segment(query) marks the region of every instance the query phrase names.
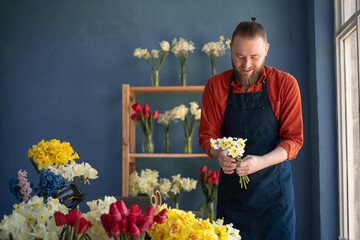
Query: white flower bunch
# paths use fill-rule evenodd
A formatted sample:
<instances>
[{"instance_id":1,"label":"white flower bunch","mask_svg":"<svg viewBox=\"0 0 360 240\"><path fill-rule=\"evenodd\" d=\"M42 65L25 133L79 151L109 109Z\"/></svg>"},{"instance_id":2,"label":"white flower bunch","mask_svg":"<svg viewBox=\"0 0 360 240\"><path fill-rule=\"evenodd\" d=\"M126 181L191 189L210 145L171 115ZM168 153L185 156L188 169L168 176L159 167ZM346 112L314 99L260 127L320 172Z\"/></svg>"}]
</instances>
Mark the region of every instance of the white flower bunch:
<instances>
[{"instance_id":1,"label":"white flower bunch","mask_svg":"<svg viewBox=\"0 0 360 240\"><path fill-rule=\"evenodd\" d=\"M184 121L188 114L189 110L184 104L181 105L172 109L171 112L172 117L174 120L181 119L181 121ZM195 120L199 120L201 116L201 109L199 109L199 104L198 106L197 102L193 101L194 102L190 102L190 111L191 115L194 115Z\"/></svg>"},{"instance_id":2,"label":"white flower bunch","mask_svg":"<svg viewBox=\"0 0 360 240\"><path fill-rule=\"evenodd\" d=\"M170 180L165 178L161 178L160 180L159 189L162 194L163 198L165 199L169 198L171 194L174 195L182 194L184 191L189 192L195 189L196 189L196 187L197 181L193 179L187 178L181 178L181 177L182 176L179 174L172 176L172 180L170 183Z\"/></svg>"},{"instance_id":3,"label":"white flower bunch","mask_svg":"<svg viewBox=\"0 0 360 240\"><path fill-rule=\"evenodd\" d=\"M116 197L110 196L106 196L105 195L104 200L98 199L99 200L88 201L87 204L91 210L83 215L87 220L91 222L91 227L87 232L91 239L109 239L109 238L103 226L100 218L102 214L106 213L107 214L109 210L111 204L117 201Z\"/></svg>"},{"instance_id":4,"label":"white flower bunch","mask_svg":"<svg viewBox=\"0 0 360 240\"><path fill-rule=\"evenodd\" d=\"M223 137L223 138L214 139L212 138L210 139L211 147L215 148L213 149L218 149L220 148L224 150L228 150L229 154L229 155L238 160L242 157L245 151L244 149L245 147L245 143L247 139L227 137Z\"/></svg>"},{"instance_id":5,"label":"white flower bunch","mask_svg":"<svg viewBox=\"0 0 360 240\"><path fill-rule=\"evenodd\" d=\"M233 223L230 223L225 225L227 229L228 238L226 239L231 240L241 240L240 232L241 231L233 227ZM212 223L213 225L222 226L224 225L224 220L222 219L217 219L216 221L212 221Z\"/></svg>"},{"instance_id":6,"label":"white flower bunch","mask_svg":"<svg viewBox=\"0 0 360 240\"><path fill-rule=\"evenodd\" d=\"M159 176L158 171L147 169L143 170L142 169L140 174L136 171L134 171L130 176L130 194L131 196L135 196L139 194L145 194L149 196L151 196L154 191L158 186L158 178Z\"/></svg>"},{"instance_id":7,"label":"white flower bunch","mask_svg":"<svg viewBox=\"0 0 360 240\"><path fill-rule=\"evenodd\" d=\"M14 210L10 216L4 216L4 217L0 224L0 239L9 239L9 234L11 234L13 239L40 239L57 240L62 228L63 227L57 227L53 216L54 212L59 211L66 215L68 213L68 209L64 205L60 204L58 199L54 199L50 197L45 201L42 197L35 196L27 202L24 201L19 204L14 205Z\"/></svg>"},{"instance_id":8,"label":"white flower bunch","mask_svg":"<svg viewBox=\"0 0 360 240\"><path fill-rule=\"evenodd\" d=\"M171 111L165 111L164 113L160 114L159 113L158 119L158 123L162 124L166 126L170 126L171 123L174 119Z\"/></svg>"},{"instance_id":9,"label":"white flower bunch","mask_svg":"<svg viewBox=\"0 0 360 240\"><path fill-rule=\"evenodd\" d=\"M227 45L224 41L224 37L222 36L220 36L220 40L217 42L211 42L204 44L204 45L201 51L205 52L208 56L213 56L218 57L224 55L226 50ZM228 41L230 41L229 39Z\"/></svg>"},{"instance_id":10,"label":"white flower bunch","mask_svg":"<svg viewBox=\"0 0 360 240\"><path fill-rule=\"evenodd\" d=\"M71 182L76 178L76 179L81 181L84 183L89 183L89 179L96 179L98 178L97 173L98 175L98 171L91 166L90 164L82 162L81 164L73 163L66 165L59 165L58 167L54 166L48 166L47 169L52 172L58 175L61 175L66 181Z\"/></svg>"},{"instance_id":11,"label":"white flower bunch","mask_svg":"<svg viewBox=\"0 0 360 240\"><path fill-rule=\"evenodd\" d=\"M173 45L172 50L173 53L178 56L187 56L188 52L193 52L194 48L195 50L194 44L192 41L188 41L180 37L178 41L176 38L173 39L172 44Z\"/></svg>"},{"instance_id":12,"label":"white flower bunch","mask_svg":"<svg viewBox=\"0 0 360 240\"><path fill-rule=\"evenodd\" d=\"M181 119L181 121L184 121L186 116L187 116L189 110L186 106L182 104L182 105L176 107L171 110L171 114L174 120Z\"/></svg>"}]
</instances>

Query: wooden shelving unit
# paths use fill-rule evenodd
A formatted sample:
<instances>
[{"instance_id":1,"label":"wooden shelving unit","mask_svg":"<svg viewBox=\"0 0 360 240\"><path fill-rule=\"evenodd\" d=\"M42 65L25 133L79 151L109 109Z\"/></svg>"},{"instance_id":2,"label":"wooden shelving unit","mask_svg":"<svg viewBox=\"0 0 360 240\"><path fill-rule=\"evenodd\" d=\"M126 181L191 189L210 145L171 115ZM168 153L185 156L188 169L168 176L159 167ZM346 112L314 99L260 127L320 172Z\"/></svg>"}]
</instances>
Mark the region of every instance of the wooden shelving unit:
<instances>
[{"instance_id":1,"label":"wooden shelving unit","mask_svg":"<svg viewBox=\"0 0 360 240\"><path fill-rule=\"evenodd\" d=\"M207 157L207 155L198 153L194 154L183 154L178 153L170 154L157 153L151 154L136 153L136 126L134 121L130 121L130 115L131 107L136 101L136 94L147 94L170 93L202 93L204 89L204 86L172 86L150 87L132 87L128 84L122 84L122 127L123 131L122 148L122 196L129 196L129 175L135 170L136 166L136 158L200 158Z\"/></svg>"}]
</instances>

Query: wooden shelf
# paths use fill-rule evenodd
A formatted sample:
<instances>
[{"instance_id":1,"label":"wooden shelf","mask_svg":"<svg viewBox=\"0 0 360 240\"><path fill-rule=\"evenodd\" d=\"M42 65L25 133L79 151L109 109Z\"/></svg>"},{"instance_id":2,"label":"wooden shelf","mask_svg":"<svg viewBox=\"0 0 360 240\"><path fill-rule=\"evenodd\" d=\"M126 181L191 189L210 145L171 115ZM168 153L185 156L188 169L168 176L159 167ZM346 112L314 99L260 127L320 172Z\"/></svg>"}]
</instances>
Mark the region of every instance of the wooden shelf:
<instances>
[{"instance_id":1,"label":"wooden shelf","mask_svg":"<svg viewBox=\"0 0 360 240\"><path fill-rule=\"evenodd\" d=\"M122 127L123 131L122 152L122 196L128 196L129 192L129 177L132 172L136 170L136 158L207 158L208 156L203 153L190 154L178 153L168 154L158 153L150 154L136 153L135 149L136 145L136 126L134 121L130 121L130 113L131 107L136 101L136 94L146 94L169 93L202 93L204 89L204 86L171 86L149 87L130 87L129 84L122 84Z\"/></svg>"},{"instance_id":2,"label":"wooden shelf","mask_svg":"<svg viewBox=\"0 0 360 240\"><path fill-rule=\"evenodd\" d=\"M202 93L204 89L204 86L160 86L158 87L131 87L131 89L132 93L136 94L153 93L153 94L160 93Z\"/></svg>"}]
</instances>

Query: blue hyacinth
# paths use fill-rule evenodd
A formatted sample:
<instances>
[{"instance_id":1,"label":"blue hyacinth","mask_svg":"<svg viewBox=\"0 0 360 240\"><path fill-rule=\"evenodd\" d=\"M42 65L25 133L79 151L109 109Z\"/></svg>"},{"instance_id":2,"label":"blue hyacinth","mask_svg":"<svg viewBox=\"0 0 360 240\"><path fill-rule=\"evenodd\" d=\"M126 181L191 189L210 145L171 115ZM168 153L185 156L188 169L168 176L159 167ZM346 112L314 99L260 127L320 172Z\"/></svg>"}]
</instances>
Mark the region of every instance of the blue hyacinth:
<instances>
[{"instance_id":1,"label":"blue hyacinth","mask_svg":"<svg viewBox=\"0 0 360 240\"><path fill-rule=\"evenodd\" d=\"M63 188L68 188L69 186L68 181L67 183L61 175L56 175L56 174L45 169L40 170L40 181L38 185L37 191L39 196L47 197L49 196L53 196L54 193Z\"/></svg>"},{"instance_id":2,"label":"blue hyacinth","mask_svg":"<svg viewBox=\"0 0 360 240\"><path fill-rule=\"evenodd\" d=\"M19 182L18 178L14 177L13 177L9 179L9 187L11 192L15 197L17 201L21 202L23 201L22 197L20 193L20 187L18 186Z\"/></svg>"}]
</instances>

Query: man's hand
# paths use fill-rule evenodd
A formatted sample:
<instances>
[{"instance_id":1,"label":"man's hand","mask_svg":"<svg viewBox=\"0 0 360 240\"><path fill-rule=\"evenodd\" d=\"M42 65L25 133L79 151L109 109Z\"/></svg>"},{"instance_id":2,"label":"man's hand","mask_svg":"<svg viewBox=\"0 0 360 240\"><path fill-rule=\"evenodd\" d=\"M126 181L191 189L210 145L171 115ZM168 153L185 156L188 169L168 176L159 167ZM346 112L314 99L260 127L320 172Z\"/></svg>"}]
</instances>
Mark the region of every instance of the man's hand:
<instances>
[{"instance_id":1,"label":"man's hand","mask_svg":"<svg viewBox=\"0 0 360 240\"><path fill-rule=\"evenodd\" d=\"M234 173L235 170L237 166L236 161L236 160L230 157L228 157L228 152L229 151L225 150L219 153L218 159L220 166L225 174L230 174Z\"/></svg>"},{"instance_id":2,"label":"man's hand","mask_svg":"<svg viewBox=\"0 0 360 240\"><path fill-rule=\"evenodd\" d=\"M237 175L241 176L246 175L248 175L258 171L264 168L263 162L264 164L264 162L261 156L249 155L248 155L241 161L243 162L237 162L236 171L235 171Z\"/></svg>"}]
</instances>

